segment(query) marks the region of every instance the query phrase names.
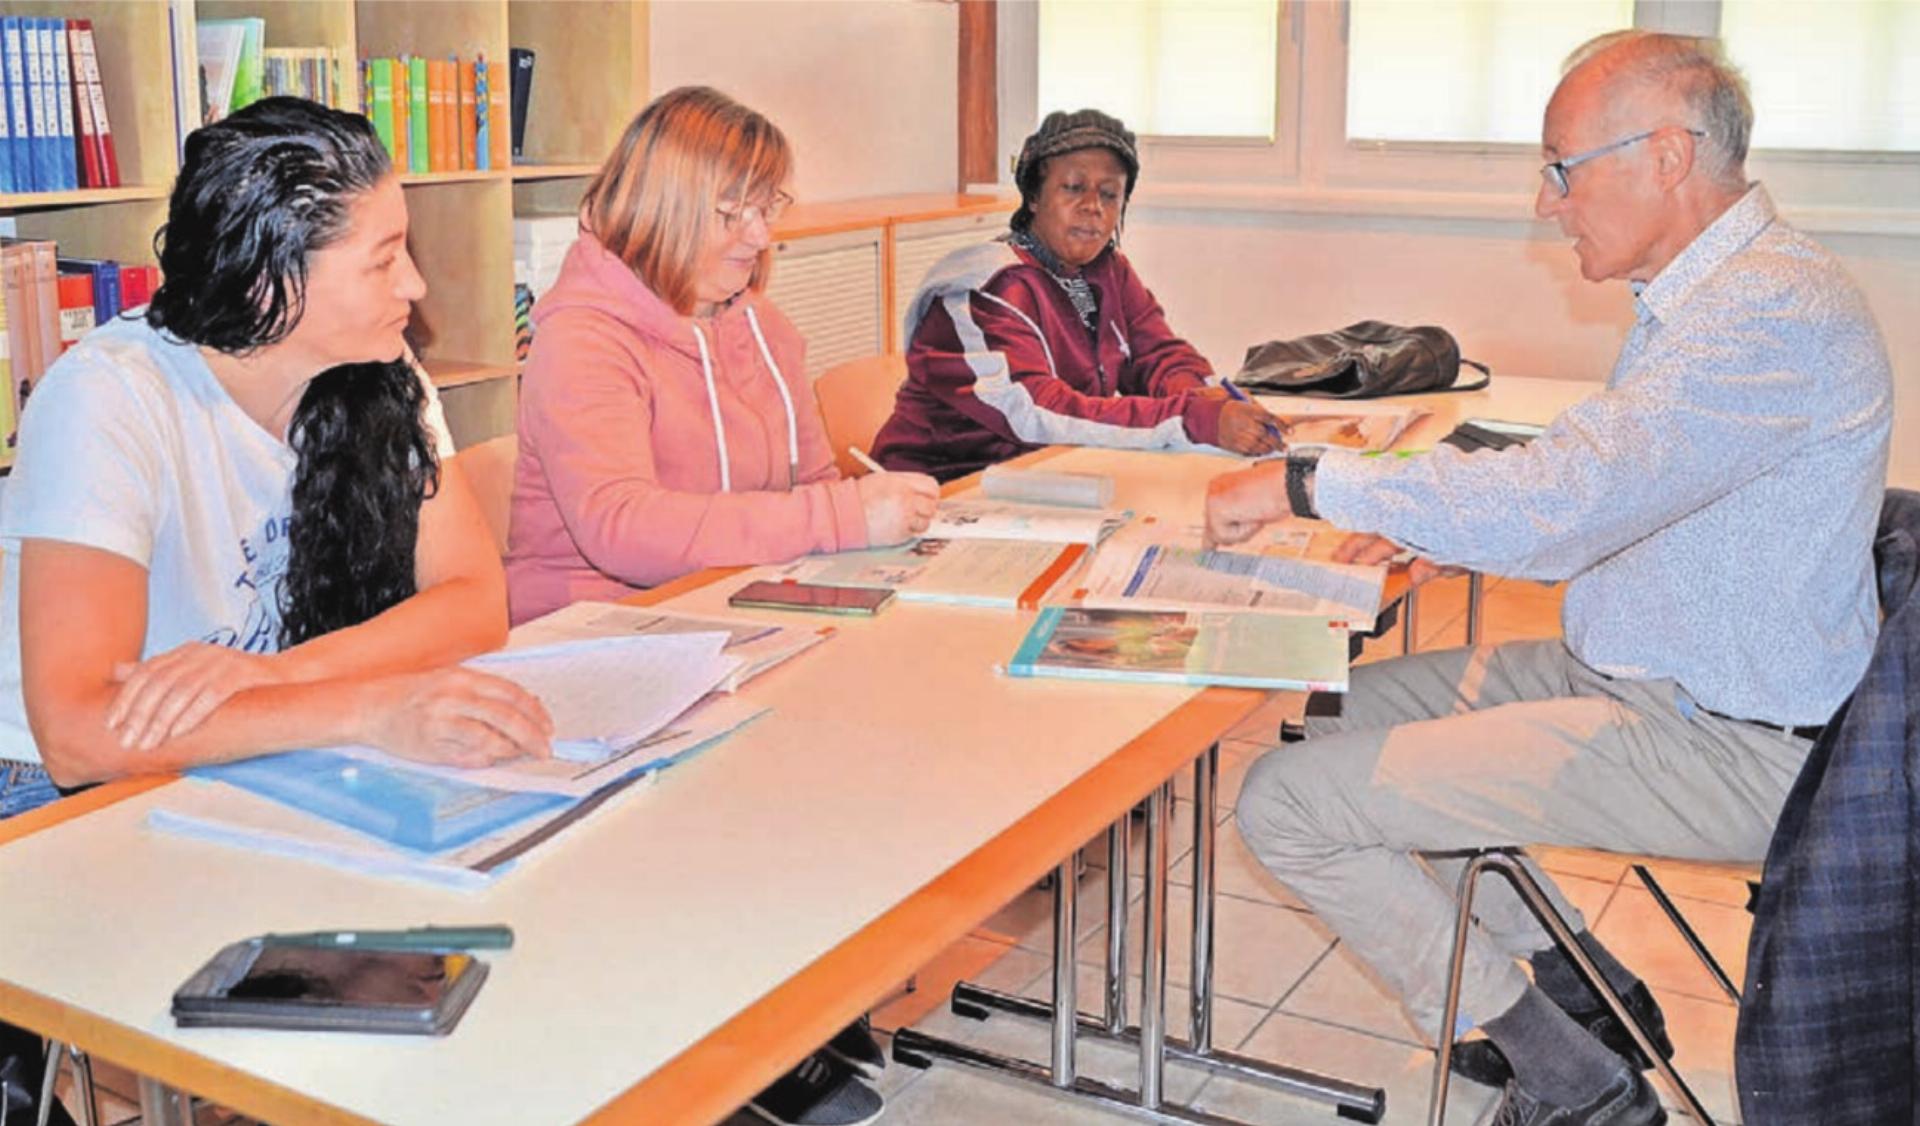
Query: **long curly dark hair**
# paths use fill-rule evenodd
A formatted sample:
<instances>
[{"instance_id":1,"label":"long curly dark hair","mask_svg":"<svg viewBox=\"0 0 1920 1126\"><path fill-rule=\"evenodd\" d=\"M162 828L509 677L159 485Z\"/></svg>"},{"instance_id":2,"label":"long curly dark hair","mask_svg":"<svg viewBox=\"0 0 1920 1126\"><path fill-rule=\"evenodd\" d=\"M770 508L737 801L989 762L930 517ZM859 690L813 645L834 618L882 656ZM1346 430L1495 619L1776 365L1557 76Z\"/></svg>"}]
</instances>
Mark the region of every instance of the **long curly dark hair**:
<instances>
[{"instance_id":1,"label":"long curly dark hair","mask_svg":"<svg viewBox=\"0 0 1920 1126\"><path fill-rule=\"evenodd\" d=\"M389 157L366 118L293 97L263 99L189 136L165 225L154 239L163 277L145 314L149 324L185 341L232 355L244 355L286 339L304 315L309 258L345 235L352 203L391 171ZM439 461L422 415L425 393L405 356L389 362L349 364L326 370L310 383L292 419L288 440L298 456L293 485L289 567L279 589L280 643L286 647L368 619L415 593L415 547L421 503L439 488Z\"/></svg>"}]
</instances>

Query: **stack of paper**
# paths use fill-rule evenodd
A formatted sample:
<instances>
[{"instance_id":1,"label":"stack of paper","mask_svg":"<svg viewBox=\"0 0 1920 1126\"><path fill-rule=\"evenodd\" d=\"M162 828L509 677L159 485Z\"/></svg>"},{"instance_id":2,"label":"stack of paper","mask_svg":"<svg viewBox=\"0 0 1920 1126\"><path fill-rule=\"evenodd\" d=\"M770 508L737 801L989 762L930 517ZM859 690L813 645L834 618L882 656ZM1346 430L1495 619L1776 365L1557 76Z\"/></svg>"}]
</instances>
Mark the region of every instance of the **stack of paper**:
<instances>
[{"instance_id":1,"label":"stack of paper","mask_svg":"<svg viewBox=\"0 0 1920 1126\"><path fill-rule=\"evenodd\" d=\"M743 663L720 687L729 693L761 673L834 635L834 626L803 627L776 625L734 617L693 617L666 613L651 608L582 600L514 628L508 638L508 650L600 637L723 632L728 636L722 652Z\"/></svg>"},{"instance_id":2,"label":"stack of paper","mask_svg":"<svg viewBox=\"0 0 1920 1126\"><path fill-rule=\"evenodd\" d=\"M710 745L765 710L736 696L709 695L741 669L744 660L724 653L732 633L704 631L595 637L511 649L469 661L467 666L514 681L540 698L555 723L552 759L515 759L487 768L468 770L402 760L370 747L339 747L285 753L195 769L192 775L271 800L277 819L252 802L207 797L197 786L166 793L150 819L157 828L365 871L421 876L445 876L449 865L490 874L627 786ZM222 807L245 814L222 818Z\"/></svg>"}]
</instances>

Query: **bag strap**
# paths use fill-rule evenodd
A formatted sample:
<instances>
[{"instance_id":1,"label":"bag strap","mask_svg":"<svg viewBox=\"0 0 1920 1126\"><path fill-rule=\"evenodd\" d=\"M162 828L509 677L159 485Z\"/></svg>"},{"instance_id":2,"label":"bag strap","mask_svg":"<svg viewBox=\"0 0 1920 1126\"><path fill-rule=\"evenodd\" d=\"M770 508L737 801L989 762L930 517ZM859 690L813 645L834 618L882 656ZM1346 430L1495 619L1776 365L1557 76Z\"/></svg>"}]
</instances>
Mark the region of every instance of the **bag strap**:
<instances>
[{"instance_id":1,"label":"bag strap","mask_svg":"<svg viewBox=\"0 0 1920 1126\"><path fill-rule=\"evenodd\" d=\"M1472 392L1484 389L1489 386L1491 378L1491 370L1489 366L1483 363L1462 357L1461 364L1476 369L1483 374L1478 381L1468 384L1456 384L1448 387L1422 393Z\"/></svg>"}]
</instances>

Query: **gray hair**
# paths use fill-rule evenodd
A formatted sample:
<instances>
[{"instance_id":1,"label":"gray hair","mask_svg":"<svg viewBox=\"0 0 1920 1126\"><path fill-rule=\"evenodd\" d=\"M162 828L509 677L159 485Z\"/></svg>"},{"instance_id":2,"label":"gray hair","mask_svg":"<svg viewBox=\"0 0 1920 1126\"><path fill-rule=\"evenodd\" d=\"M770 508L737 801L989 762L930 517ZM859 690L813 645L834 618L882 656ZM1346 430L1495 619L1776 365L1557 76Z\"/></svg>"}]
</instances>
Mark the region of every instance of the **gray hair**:
<instances>
[{"instance_id":1,"label":"gray hair","mask_svg":"<svg viewBox=\"0 0 1920 1126\"><path fill-rule=\"evenodd\" d=\"M1744 76L1726 57L1719 39L1630 30L1605 33L1578 47L1568 57L1562 69L1563 75L1601 56L1609 54L1610 82L1671 91L1679 95L1695 120L1688 123L1708 134L1702 143L1705 171L1714 182L1729 189L1743 189L1746 183L1744 165L1748 151L1754 115Z\"/></svg>"}]
</instances>

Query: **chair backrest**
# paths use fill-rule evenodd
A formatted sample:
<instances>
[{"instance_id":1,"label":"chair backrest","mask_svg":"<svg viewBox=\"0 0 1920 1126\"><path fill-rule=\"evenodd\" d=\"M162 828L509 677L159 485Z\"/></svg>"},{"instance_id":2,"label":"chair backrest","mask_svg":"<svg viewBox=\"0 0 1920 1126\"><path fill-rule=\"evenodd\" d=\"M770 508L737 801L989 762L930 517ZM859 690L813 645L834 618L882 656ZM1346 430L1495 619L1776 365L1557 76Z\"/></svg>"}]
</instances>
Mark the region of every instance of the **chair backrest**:
<instances>
[{"instance_id":1,"label":"chair backrest","mask_svg":"<svg viewBox=\"0 0 1920 1126\"><path fill-rule=\"evenodd\" d=\"M843 363L826 370L815 380L814 389L837 466L846 477L859 476L867 470L848 453L848 446L869 447L875 435L892 414L897 390L907 374L903 355L883 354Z\"/></svg>"},{"instance_id":2,"label":"chair backrest","mask_svg":"<svg viewBox=\"0 0 1920 1126\"><path fill-rule=\"evenodd\" d=\"M515 463L517 456L517 435L507 434L478 443L458 452L455 459L474 492L500 555L506 554Z\"/></svg>"}]
</instances>

